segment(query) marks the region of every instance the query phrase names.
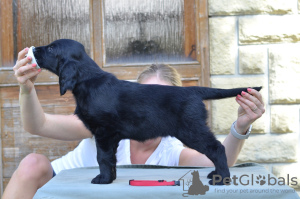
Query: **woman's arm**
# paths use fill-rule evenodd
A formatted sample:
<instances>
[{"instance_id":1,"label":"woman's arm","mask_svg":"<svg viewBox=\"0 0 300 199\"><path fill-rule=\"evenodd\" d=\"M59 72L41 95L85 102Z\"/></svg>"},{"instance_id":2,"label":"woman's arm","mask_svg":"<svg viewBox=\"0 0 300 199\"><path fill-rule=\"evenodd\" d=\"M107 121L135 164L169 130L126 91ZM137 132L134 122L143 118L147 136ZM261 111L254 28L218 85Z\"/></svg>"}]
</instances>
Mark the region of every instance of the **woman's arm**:
<instances>
[{"instance_id":1,"label":"woman's arm","mask_svg":"<svg viewBox=\"0 0 300 199\"><path fill-rule=\"evenodd\" d=\"M265 112L264 105L261 94L257 91L253 89L249 89L248 91L250 94L243 92L242 95L238 95L236 99L237 102L240 106L238 110L238 118L235 124L235 128L238 134L245 134L249 128L252 123L257 119L261 117L264 112ZM180 155L179 166L214 166L212 162L204 155L190 148L185 148L187 149L183 149ZM245 140L241 140L236 138L230 132L223 142L225 149L225 154L226 152L228 166L232 166L234 165L243 146Z\"/></svg>"},{"instance_id":2,"label":"woman's arm","mask_svg":"<svg viewBox=\"0 0 300 199\"><path fill-rule=\"evenodd\" d=\"M78 118L77 116L73 115L55 115L45 114L38 99L34 86L34 82L37 76L42 70L34 68L37 66L34 64L27 64L31 61L30 57L25 58L25 54L26 54L28 50L27 48L19 52L18 57L16 64L13 69L15 72L15 76L18 81L20 85L20 95L19 95L21 115L21 119L25 130L33 134L56 139L65 140L78 140L90 137L92 137L91 133Z\"/></svg>"}]
</instances>

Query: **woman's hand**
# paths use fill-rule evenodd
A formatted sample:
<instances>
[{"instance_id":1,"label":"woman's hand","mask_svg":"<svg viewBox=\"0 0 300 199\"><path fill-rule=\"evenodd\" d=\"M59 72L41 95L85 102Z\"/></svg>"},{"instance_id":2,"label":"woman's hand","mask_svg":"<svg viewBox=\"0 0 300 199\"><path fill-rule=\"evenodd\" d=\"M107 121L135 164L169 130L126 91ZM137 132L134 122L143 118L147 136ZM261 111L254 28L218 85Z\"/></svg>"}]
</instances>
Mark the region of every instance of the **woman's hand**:
<instances>
[{"instance_id":1,"label":"woman's hand","mask_svg":"<svg viewBox=\"0 0 300 199\"><path fill-rule=\"evenodd\" d=\"M41 72L41 69L36 69L36 64L28 64L31 62L32 58L30 57L25 57L29 49L30 48L26 48L24 49L18 53L18 59L13 69L15 73L15 76L20 85L22 94L23 93L30 93L33 87L34 87L34 83L38 74Z\"/></svg>"},{"instance_id":2,"label":"woman's hand","mask_svg":"<svg viewBox=\"0 0 300 199\"><path fill-rule=\"evenodd\" d=\"M250 89L249 87L248 92L249 93L243 92L235 98L237 102L240 106L238 110L238 117L237 121L235 125L235 129L236 129L238 133L244 134L253 122L262 116L263 113L265 112L264 105L261 94L257 91L254 89Z\"/></svg>"}]
</instances>

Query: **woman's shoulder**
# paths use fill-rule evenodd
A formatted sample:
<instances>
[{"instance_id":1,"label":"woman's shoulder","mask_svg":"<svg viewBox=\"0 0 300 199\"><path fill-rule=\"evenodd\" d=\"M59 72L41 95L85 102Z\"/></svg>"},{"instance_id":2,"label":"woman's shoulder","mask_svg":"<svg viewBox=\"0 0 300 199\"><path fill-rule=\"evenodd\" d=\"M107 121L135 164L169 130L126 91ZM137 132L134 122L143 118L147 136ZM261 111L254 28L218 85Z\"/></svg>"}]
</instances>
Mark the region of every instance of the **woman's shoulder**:
<instances>
[{"instance_id":1,"label":"woman's shoulder","mask_svg":"<svg viewBox=\"0 0 300 199\"><path fill-rule=\"evenodd\" d=\"M169 147L174 146L183 146L182 142L176 138L175 137L167 136L168 137L163 137L161 141L161 143L165 145L166 146L171 146Z\"/></svg>"}]
</instances>

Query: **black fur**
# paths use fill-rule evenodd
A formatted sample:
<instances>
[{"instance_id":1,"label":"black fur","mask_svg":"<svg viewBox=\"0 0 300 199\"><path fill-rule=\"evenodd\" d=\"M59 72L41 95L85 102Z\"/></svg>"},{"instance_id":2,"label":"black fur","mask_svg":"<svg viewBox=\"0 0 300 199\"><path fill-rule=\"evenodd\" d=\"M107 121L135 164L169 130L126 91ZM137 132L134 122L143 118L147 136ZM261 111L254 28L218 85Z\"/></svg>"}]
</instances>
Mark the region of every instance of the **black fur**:
<instances>
[{"instance_id":1,"label":"black fur","mask_svg":"<svg viewBox=\"0 0 300 199\"><path fill-rule=\"evenodd\" d=\"M115 155L119 140L126 138L142 141L161 136L173 136L179 139L186 145L206 155L214 164L216 168L214 174L220 174L223 178L230 176L224 147L215 137L206 124L207 114L203 100L233 97L239 94L243 91L247 92L247 88L229 89L217 89L201 87L184 87L153 85L145 85L119 80L113 75L101 70L97 64L87 55L82 44L72 40L63 39L55 41L49 45L35 48L34 55L40 67L48 70L59 76L60 92L62 96L67 90L71 90L76 100L77 107L75 112L95 137L97 148L97 158L100 168L100 174L92 180L92 183L99 184L104 184L111 183L116 177L116 157ZM257 91L262 87L256 87Z\"/></svg>"}]
</instances>

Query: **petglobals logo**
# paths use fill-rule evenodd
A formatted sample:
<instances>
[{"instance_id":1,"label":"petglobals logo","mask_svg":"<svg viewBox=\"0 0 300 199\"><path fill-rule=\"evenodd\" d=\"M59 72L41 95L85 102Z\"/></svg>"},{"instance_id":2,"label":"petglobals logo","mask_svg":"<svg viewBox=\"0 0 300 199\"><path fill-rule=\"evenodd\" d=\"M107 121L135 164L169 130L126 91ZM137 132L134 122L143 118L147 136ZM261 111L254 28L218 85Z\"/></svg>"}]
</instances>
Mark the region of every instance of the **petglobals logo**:
<instances>
[{"instance_id":1,"label":"petglobals logo","mask_svg":"<svg viewBox=\"0 0 300 199\"><path fill-rule=\"evenodd\" d=\"M183 186L183 192L182 196L186 197L198 195L201 197L205 198L208 193L208 195L219 194L223 195L232 194L293 194L297 194L294 189L293 189L288 186L298 186L298 181L297 177L291 177L288 173L286 176L277 178L271 174L260 175L262 174L250 174L236 175L232 175L232 177L227 177L223 178L217 174L213 175L211 181L212 185L208 184L207 178L202 183L200 176L199 171L195 170L190 170L182 176L179 180ZM225 185L223 186L214 186L221 182ZM241 187L244 186L244 188Z\"/></svg>"},{"instance_id":2,"label":"petglobals logo","mask_svg":"<svg viewBox=\"0 0 300 199\"><path fill-rule=\"evenodd\" d=\"M182 194L182 196L187 197L189 196L187 195L205 195L208 190L209 190L209 186L208 185L204 185L200 179L199 172L195 170L194 171L190 170L183 176L178 180L181 181L182 181L183 187L183 191L187 191L187 192ZM190 173L192 177L192 179L186 179L186 182L184 178L184 177ZM186 188L187 186L187 190Z\"/></svg>"},{"instance_id":3,"label":"petglobals logo","mask_svg":"<svg viewBox=\"0 0 300 199\"><path fill-rule=\"evenodd\" d=\"M259 185L267 185L271 186L278 185L280 186L287 185L297 186L298 184L297 177L292 177L288 174L284 177L279 177L277 178L269 174L266 176L261 175L255 176L254 174L248 175L249 174L245 174L240 176L233 175L230 179L230 177L221 178L223 177L219 175L214 175L212 181L212 185L215 185L220 182L223 182L224 185L237 185L235 186L241 185L246 186L258 184Z\"/></svg>"}]
</instances>

